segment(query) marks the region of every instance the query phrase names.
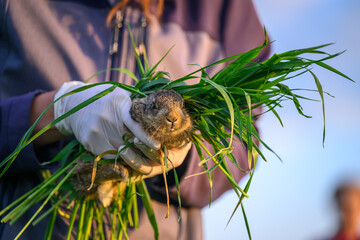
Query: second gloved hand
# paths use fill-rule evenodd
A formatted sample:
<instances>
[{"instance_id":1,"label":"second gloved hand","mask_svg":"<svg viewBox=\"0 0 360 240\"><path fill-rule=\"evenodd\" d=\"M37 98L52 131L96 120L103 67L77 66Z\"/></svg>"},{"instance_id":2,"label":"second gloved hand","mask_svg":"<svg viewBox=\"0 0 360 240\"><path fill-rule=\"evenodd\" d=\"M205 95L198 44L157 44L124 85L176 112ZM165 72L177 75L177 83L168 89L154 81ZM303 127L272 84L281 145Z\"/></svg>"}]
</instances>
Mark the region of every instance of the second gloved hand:
<instances>
[{"instance_id":1,"label":"second gloved hand","mask_svg":"<svg viewBox=\"0 0 360 240\"><path fill-rule=\"evenodd\" d=\"M162 173L162 169L161 162L160 158L164 158L164 154L159 150L155 150L149 147L137 138L135 138L134 142L137 149L141 151L144 154L139 154L132 148L127 148L120 152L121 158L133 169L137 171L133 174L133 178L137 181L139 176L146 178L155 176ZM166 155L168 163L166 165L169 167L165 170L170 170L177 167L181 165L185 159L191 147L191 143L187 143L183 148L167 149L166 151ZM119 150L123 148L124 146L120 146Z\"/></svg>"}]
</instances>

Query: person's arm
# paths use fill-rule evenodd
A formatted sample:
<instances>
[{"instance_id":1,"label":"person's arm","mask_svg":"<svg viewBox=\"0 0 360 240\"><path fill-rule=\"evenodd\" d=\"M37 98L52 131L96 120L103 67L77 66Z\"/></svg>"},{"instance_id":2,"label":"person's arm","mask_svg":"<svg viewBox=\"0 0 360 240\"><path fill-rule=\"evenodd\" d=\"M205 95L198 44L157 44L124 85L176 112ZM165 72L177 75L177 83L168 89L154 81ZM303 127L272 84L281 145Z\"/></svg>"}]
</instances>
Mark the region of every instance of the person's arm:
<instances>
[{"instance_id":1,"label":"person's arm","mask_svg":"<svg viewBox=\"0 0 360 240\"><path fill-rule=\"evenodd\" d=\"M33 100L30 111L30 125L32 125L44 110L53 102L55 95L57 91L52 91L50 92L46 92L36 96ZM65 136L62 134L53 126L47 131L38 137L34 142L34 148L41 147L58 141ZM36 126L34 132L34 134L42 129L54 120L54 107L52 106L45 114L40 120Z\"/></svg>"},{"instance_id":2,"label":"person's arm","mask_svg":"<svg viewBox=\"0 0 360 240\"><path fill-rule=\"evenodd\" d=\"M37 90L25 94L13 97L0 101L0 161L2 161L8 157L16 148L19 143L26 132L30 127L30 119L33 100L44 91ZM47 161L51 159L58 150L58 146L52 145L50 147L41 150L41 158L45 156L45 159L39 159L39 157L36 153L33 143L31 143L21 150L13 163L7 172L10 174L16 173L16 174L24 172L35 171L43 168L41 165L41 161Z\"/></svg>"}]
</instances>

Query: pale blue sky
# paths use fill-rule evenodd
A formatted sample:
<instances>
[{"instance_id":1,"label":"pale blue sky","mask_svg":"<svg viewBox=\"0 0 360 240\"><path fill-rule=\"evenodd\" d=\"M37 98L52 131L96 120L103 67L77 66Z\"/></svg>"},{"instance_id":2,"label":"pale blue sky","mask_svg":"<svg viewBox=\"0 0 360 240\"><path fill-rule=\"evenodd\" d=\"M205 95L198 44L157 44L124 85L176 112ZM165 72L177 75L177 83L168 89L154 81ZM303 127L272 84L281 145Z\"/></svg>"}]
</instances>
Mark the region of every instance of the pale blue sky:
<instances>
[{"instance_id":1,"label":"pale blue sky","mask_svg":"<svg viewBox=\"0 0 360 240\"><path fill-rule=\"evenodd\" d=\"M286 104L279 112L284 124L284 129L271 114L265 115L260 122L262 137L283 159L283 163L270 153L266 152L269 162L260 162L249 193L251 197L244 202L252 234L253 239L282 240L306 240L319 239L331 235L336 229L337 224L336 215L332 200L333 191L342 180L351 176L360 176L360 161L358 151L360 144L359 136L360 132L360 65L359 61L360 51L360 0L255 0L259 15L273 40L273 52L277 53L298 48L310 47L327 43L336 43L326 50L331 53L347 50L344 54L326 63L342 71L358 82L352 83L320 68L315 71L323 85L324 90L333 94L335 98L326 97L326 139L324 149L322 145L322 115L320 102L303 102L305 113L314 117L311 119L300 117L291 104ZM226 230L226 223L237 201L235 194L227 193L209 209L204 209L204 227L206 240L225 239L248 239L241 211L238 212ZM315 88L313 79L309 75L288 83L292 87Z\"/></svg>"}]
</instances>

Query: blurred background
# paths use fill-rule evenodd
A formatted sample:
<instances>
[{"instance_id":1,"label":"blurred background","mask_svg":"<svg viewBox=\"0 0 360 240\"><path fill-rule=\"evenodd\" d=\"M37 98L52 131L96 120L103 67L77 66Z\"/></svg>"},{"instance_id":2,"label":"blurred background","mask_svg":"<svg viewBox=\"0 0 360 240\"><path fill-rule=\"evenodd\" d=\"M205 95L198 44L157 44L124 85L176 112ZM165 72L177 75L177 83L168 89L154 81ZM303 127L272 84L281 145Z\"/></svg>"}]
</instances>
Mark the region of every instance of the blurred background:
<instances>
[{"instance_id":1,"label":"blurred background","mask_svg":"<svg viewBox=\"0 0 360 240\"><path fill-rule=\"evenodd\" d=\"M326 138L324 148L322 144L322 136L323 122L320 102L302 102L305 114L312 115L311 119L302 118L291 104L284 104L284 108L278 111L284 123L284 129L271 114L264 115L260 121L261 134L265 142L283 159L282 163L271 152L265 151L269 162L259 161L249 193L250 199L245 199L244 204L252 235L252 239L301 240L323 239L334 234L338 226L337 214L333 199L333 194L337 186L346 179L360 177L360 159L359 155L360 143L360 69L359 57L360 53L360 0L354 0L254 0L258 13L272 40L273 53L278 53L299 48L311 47L327 43L335 43L324 51L334 53L346 50L345 54L326 62L356 80L355 84L332 73L318 68L313 69L322 83L324 91L331 93L336 98L326 97L325 101L326 115ZM248 239L241 209L235 215L226 229L226 224L237 202L237 196L230 191L204 211L204 226L205 240L220 239ZM316 89L313 78L309 75L305 75L288 84L294 88L298 87ZM239 184L244 187L245 180Z\"/></svg>"}]
</instances>

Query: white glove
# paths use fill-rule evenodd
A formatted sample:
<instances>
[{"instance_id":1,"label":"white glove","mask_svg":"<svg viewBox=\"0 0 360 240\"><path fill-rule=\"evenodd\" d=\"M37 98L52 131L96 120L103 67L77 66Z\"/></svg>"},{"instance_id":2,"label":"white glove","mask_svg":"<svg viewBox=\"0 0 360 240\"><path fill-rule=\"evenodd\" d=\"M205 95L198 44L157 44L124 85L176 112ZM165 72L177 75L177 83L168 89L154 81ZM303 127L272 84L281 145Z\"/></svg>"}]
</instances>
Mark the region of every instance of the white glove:
<instances>
[{"instance_id":1,"label":"white glove","mask_svg":"<svg viewBox=\"0 0 360 240\"><path fill-rule=\"evenodd\" d=\"M138 154L131 148L127 148L119 153L121 157L131 168L135 169L138 173L134 172L133 177L136 179L139 175L145 178L151 177L162 173L162 169L161 162L160 158L163 157L163 153L161 151L150 148L142 142L137 138L135 138L134 141L136 148L142 151L145 156ZM168 166L167 170L171 170L173 167L177 167L181 165L185 159L191 147L191 143L187 143L184 147L177 149L167 149L167 166ZM119 150L123 148L125 146L120 146Z\"/></svg>"},{"instance_id":2,"label":"white glove","mask_svg":"<svg viewBox=\"0 0 360 240\"><path fill-rule=\"evenodd\" d=\"M117 88L110 93L71 115L58 123L56 127L62 134L66 135L73 134L76 138L86 149L95 155L99 155L109 150L118 150L120 146L124 145L123 135L129 132L126 127L133 133L133 135L150 148L156 150L160 149L160 144L143 131L138 123L132 119L129 112L131 105L130 92ZM62 115L91 97L112 86L111 84L106 84L93 87L77 93L72 94L61 99L54 104L54 111L55 119ZM57 93L55 99L75 89L86 85L85 83L77 81L72 81L63 84ZM107 154L103 158L112 158L115 156Z\"/></svg>"}]
</instances>

